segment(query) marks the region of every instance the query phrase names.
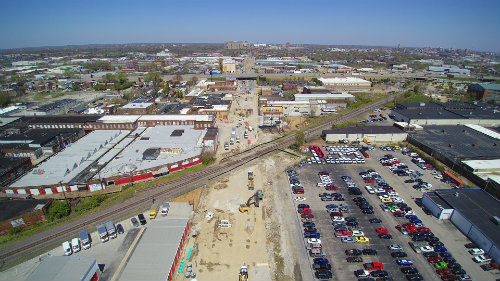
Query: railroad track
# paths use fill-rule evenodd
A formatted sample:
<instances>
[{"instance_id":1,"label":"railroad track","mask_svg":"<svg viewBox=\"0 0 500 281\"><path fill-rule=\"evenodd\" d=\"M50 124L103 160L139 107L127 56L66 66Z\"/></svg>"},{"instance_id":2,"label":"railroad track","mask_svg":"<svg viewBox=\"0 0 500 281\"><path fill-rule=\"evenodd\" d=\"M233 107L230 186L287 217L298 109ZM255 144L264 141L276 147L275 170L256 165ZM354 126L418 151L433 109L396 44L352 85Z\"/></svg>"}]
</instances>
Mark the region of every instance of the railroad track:
<instances>
[{"instance_id":1,"label":"railroad track","mask_svg":"<svg viewBox=\"0 0 500 281\"><path fill-rule=\"evenodd\" d=\"M63 241L75 236L78 232L109 220L114 220L121 219L129 215L134 211L138 211L148 204L155 198L172 196L193 186L198 185L224 174L255 159L274 151L285 148L294 143L295 139L295 135L290 135L273 142L263 145L257 148L242 152L233 156L228 160L217 165L205 168L183 176L166 183L159 184L147 190L140 192L133 197L99 212L87 216L74 222L67 223L39 233L0 250L0 270L7 266L13 264L22 257L33 256L44 250L57 244L58 242ZM393 100L396 96L391 96L328 121L313 128L307 130L303 133L308 140L317 135L323 130L331 128L332 125L344 122L360 116Z\"/></svg>"}]
</instances>

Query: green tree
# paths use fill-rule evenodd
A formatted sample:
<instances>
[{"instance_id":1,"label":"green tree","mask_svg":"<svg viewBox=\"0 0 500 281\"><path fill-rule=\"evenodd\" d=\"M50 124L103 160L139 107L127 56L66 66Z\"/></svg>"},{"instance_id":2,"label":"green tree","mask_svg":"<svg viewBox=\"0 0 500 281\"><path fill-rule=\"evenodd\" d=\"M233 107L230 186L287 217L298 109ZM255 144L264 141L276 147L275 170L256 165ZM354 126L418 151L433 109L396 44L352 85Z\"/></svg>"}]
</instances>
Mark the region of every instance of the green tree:
<instances>
[{"instance_id":1,"label":"green tree","mask_svg":"<svg viewBox=\"0 0 500 281\"><path fill-rule=\"evenodd\" d=\"M80 90L80 86L76 84L75 83L72 87L72 90L75 91L79 91Z\"/></svg>"},{"instance_id":2,"label":"green tree","mask_svg":"<svg viewBox=\"0 0 500 281\"><path fill-rule=\"evenodd\" d=\"M125 92L127 93L123 93L123 98L127 100L130 100L134 99L135 95L133 92Z\"/></svg>"},{"instance_id":3,"label":"green tree","mask_svg":"<svg viewBox=\"0 0 500 281\"><path fill-rule=\"evenodd\" d=\"M291 101L295 100L295 91L291 90L288 90L283 93L285 94L283 94L285 99Z\"/></svg>"},{"instance_id":4,"label":"green tree","mask_svg":"<svg viewBox=\"0 0 500 281\"><path fill-rule=\"evenodd\" d=\"M64 78L65 77L71 78L74 77L75 74L76 73L70 70L65 70L63 74Z\"/></svg>"},{"instance_id":5,"label":"green tree","mask_svg":"<svg viewBox=\"0 0 500 281\"><path fill-rule=\"evenodd\" d=\"M170 86L168 82L167 81L163 87L163 96L168 96L170 91Z\"/></svg>"},{"instance_id":6,"label":"green tree","mask_svg":"<svg viewBox=\"0 0 500 281\"><path fill-rule=\"evenodd\" d=\"M150 80L153 84L153 88L156 89L157 89L158 85L162 82L161 74L158 72L148 72L144 77L144 81L149 82Z\"/></svg>"},{"instance_id":7,"label":"green tree","mask_svg":"<svg viewBox=\"0 0 500 281\"><path fill-rule=\"evenodd\" d=\"M300 132L297 132L295 136L295 140L294 144L296 148L297 148L303 145L304 144L305 136L304 132L302 131L298 131Z\"/></svg>"},{"instance_id":8,"label":"green tree","mask_svg":"<svg viewBox=\"0 0 500 281\"><path fill-rule=\"evenodd\" d=\"M52 221L56 219L60 219L61 218L69 215L71 211L69 207L65 201L63 200L56 200L52 202L50 207L49 208L47 218Z\"/></svg>"},{"instance_id":9,"label":"green tree","mask_svg":"<svg viewBox=\"0 0 500 281\"><path fill-rule=\"evenodd\" d=\"M177 91L177 95L176 93L177 98L182 99L183 98L183 94L182 91Z\"/></svg>"},{"instance_id":10,"label":"green tree","mask_svg":"<svg viewBox=\"0 0 500 281\"><path fill-rule=\"evenodd\" d=\"M126 74L122 72L120 72L120 73L116 75L116 81L117 79L120 84L124 84L129 81L128 80L128 79Z\"/></svg>"},{"instance_id":11,"label":"green tree","mask_svg":"<svg viewBox=\"0 0 500 281\"><path fill-rule=\"evenodd\" d=\"M11 97L6 93L0 93L0 106L3 106L1 107L8 105L11 101Z\"/></svg>"}]
</instances>

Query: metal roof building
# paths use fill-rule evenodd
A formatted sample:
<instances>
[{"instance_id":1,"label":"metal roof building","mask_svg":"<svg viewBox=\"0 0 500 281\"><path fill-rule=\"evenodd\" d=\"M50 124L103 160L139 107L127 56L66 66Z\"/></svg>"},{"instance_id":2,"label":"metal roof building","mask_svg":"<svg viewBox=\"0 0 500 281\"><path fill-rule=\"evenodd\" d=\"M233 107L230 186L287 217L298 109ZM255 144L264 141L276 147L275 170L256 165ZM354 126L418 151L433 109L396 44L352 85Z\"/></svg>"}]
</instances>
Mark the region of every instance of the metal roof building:
<instances>
[{"instance_id":1,"label":"metal roof building","mask_svg":"<svg viewBox=\"0 0 500 281\"><path fill-rule=\"evenodd\" d=\"M206 130L197 130L188 126L173 126L160 126L144 128L142 134L138 129L136 130L140 137L134 139L128 138L124 141L132 142L121 151L113 150L118 154L100 172L100 177L110 177L130 173L184 160L193 157L200 155L202 151L202 140ZM153 160L143 160L143 153L150 148L159 148L160 152L157 158ZM177 130L185 130L182 134L176 136L171 134Z\"/></svg>"},{"instance_id":2,"label":"metal roof building","mask_svg":"<svg viewBox=\"0 0 500 281\"><path fill-rule=\"evenodd\" d=\"M189 230L188 222L192 211L191 206L186 203L170 203L170 210L166 217L159 216L155 219L150 221L144 233L140 239L119 279L121 281L141 281L145 280L152 281L160 281L171 280L170 274L175 270L178 254L182 248L184 240Z\"/></svg>"},{"instance_id":3,"label":"metal roof building","mask_svg":"<svg viewBox=\"0 0 500 281\"><path fill-rule=\"evenodd\" d=\"M54 281L87 281L100 279L100 271L98 267L97 260L94 258L75 256L49 256L42 261L37 267L28 277L25 281L45 281L49 280Z\"/></svg>"},{"instance_id":4,"label":"metal roof building","mask_svg":"<svg viewBox=\"0 0 500 281\"><path fill-rule=\"evenodd\" d=\"M463 188L459 189L441 189L423 194L423 204L432 211L435 216L441 219L448 219L465 235L472 241L487 252L497 263L500 259L500 228L493 216L500 217L500 202L483 189L475 188Z\"/></svg>"},{"instance_id":5,"label":"metal roof building","mask_svg":"<svg viewBox=\"0 0 500 281\"><path fill-rule=\"evenodd\" d=\"M97 130L90 133L39 165L30 172L11 185L11 187L22 187L48 185L56 185L60 183L68 183L80 173L84 171L87 167L97 160L112 147L128 135L129 131L113 130Z\"/></svg>"}]
</instances>

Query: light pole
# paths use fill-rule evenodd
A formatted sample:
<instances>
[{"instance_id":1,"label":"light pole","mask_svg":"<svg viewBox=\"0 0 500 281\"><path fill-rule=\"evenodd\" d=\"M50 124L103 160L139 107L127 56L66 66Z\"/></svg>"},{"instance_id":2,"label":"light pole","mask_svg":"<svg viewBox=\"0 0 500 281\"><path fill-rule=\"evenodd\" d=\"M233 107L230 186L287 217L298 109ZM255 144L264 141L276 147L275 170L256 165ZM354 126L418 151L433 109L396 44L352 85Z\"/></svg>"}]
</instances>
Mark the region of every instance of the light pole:
<instances>
[{"instance_id":1,"label":"light pole","mask_svg":"<svg viewBox=\"0 0 500 281\"><path fill-rule=\"evenodd\" d=\"M71 207L69 203L65 194L65 188L62 184L62 180L60 181L59 182L60 186L62 189L64 198L66 203L71 210Z\"/></svg>"}]
</instances>

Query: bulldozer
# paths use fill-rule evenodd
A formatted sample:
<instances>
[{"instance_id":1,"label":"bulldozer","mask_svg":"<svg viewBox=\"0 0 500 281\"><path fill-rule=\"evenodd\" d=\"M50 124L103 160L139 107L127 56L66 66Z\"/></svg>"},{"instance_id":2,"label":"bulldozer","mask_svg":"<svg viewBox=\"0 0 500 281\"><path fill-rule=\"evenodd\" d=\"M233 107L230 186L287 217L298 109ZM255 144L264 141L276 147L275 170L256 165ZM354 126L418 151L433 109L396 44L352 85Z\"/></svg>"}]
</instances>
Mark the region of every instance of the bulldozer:
<instances>
[{"instance_id":1,"label":"bulldozer","mask_svg":"<svg viewBox=\"0 0 500 281\"><path fill-rule=\"evenodd\" d=\"M255 207L259 207L259 201L261 201L263 197L263 191L261 190L259 190L249 198L245 204L241 204L239 208L239 211L242 212L248 212L250 209L250 205L253 203ZM252 202L252 200L253 199L256 201Z\"/></svg>"},{"instance_id":2,"label":"bulldozer","mask_svg":"<svg viewBox=\"0 0 500 281\"><path fill-rule=\"evenodd\" d=\"M248 279L248 270L247 266L242 266L240 269L239 277L239 281L247 281Z\"/></svg>"}]
</instances>

